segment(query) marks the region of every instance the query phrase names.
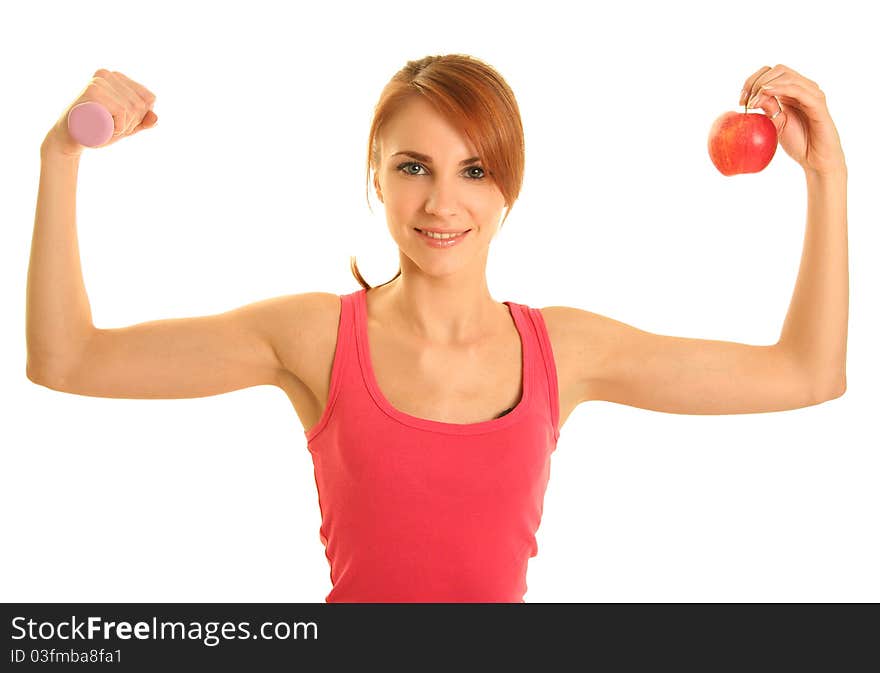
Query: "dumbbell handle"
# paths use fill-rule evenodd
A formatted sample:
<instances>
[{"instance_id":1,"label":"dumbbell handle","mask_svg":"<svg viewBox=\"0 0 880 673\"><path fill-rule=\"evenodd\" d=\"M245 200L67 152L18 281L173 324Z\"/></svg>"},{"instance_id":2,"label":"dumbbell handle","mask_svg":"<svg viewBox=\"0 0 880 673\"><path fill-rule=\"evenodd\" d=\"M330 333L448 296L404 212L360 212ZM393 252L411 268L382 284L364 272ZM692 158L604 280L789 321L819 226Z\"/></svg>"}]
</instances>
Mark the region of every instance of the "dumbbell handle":
<instances>
[{"instance_id":1,"label":"dumbbell handle","mask_svg":"<svg viewBox=\"0 0 880 673\"><path fill-rule=\"evenodd\" d=\"M109 111L101 104L92 101L88 101L73 107L69 112L67 121L69 133L74 140L83 146L96 147L103 145L111 138L114 130L114 121Z\"/></svg>"}]
</instances>

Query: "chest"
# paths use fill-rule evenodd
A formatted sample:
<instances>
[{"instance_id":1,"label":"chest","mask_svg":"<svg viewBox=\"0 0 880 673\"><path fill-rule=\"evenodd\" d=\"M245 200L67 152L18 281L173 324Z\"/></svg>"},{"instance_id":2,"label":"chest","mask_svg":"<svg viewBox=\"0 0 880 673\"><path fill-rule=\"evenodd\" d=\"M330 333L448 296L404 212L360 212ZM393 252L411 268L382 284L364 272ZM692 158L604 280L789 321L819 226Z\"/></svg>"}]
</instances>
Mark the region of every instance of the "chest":
<instances>
[{"instance_id":1,"label":"chest","mask_svg":"<svg viewBox=\"0 0 880 673\"><path fill-rule=\"evenodd\" d=\"M370 361L376 386L389 404L397 410L418 418L458 424L476 423L494 419L516 406L522 397L522 354L519 334L513 325L494 340L481 346L449 349L426 348L413 341L402 338L372 321L367 322ZM308 359L300 377L289 375L283 377L279 385L287 395L306 431L315 426L324 413L329 395L339 316L338 305L334 318L317 328L311 340L313 357ZM564 345L566 328L561 316L551 309L541 309L550 342L557 374L560 416L560 429L579 401L574 364Z\"/></svg>"},{"instance_id":2,"label":"chest","mask_svg":"<svg viewBox=\"0 0 880 673\"><path fill-rule=\"evenodd\" d=\"M375 383L389 404L397 410L416 417L442 422L463 424L487 421L498 417L518 404L523 394L523 364L521 339L515 327L479 344L467 347L443 348L421 344L412 339L401 338L370 320L367 327L369 359Z\"/></svg>"}]
</instances>

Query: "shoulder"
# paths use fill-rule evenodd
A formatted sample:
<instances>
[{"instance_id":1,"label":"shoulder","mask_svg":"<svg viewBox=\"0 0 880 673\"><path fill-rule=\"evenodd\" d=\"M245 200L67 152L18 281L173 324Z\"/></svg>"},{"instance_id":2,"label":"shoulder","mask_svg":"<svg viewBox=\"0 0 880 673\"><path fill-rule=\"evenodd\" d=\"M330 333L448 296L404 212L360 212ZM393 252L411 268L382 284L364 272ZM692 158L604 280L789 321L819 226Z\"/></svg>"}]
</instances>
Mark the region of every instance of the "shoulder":
<instances>
[{"instance_id":1,"label":"shoulder","mask_svg":"<svg viewBox=\"0 0 880 673\"><path fill-rule=\"evenodd\" d=\"M563 347L579 348L583 349L585 343L593 345L597 349L601 347L607 348L615 343L621 337L635 331L642 332L628 324L597 313L577 308L564 306L551 306L539 309L544 319L547 329L554 341L558 341Z\"/></svg>"},{"instance_id":2,"label":"shoulder","mask_svg":"<svg viewBox=\"0 0 880 673\"><path fill-rule=\"evenodd\" d=\"M327 360L332 362L341 310L341 296L327 292L307 292L278 297L271 320L271 329L273 345L285 370L304 382L321 376L319 370Z\"/></svg>"},{"instance_id":3,"label":"shoulder","mask_svg":"<svg viewBox=\"0 0 880 673\"><path fill-rule=\"evenodd\" d=\"M614 333L609 327L616 322L599 314L573 307L563 306L551 306L538 309L544 320L556 363L560 386L567 386L577 400L589 400L591 382L602 377L603 369L612 356Z\"/></svg>"},{"instance_id":4,"label":"shoulder","mask_svg":"<svg viewBox=\"0 0 880 673\"><path fill-rule=\"evenodd\" d=\"M332 323L338 323L341 307L341 299L339 295L326 292L307 292L296 294L286 295L277 299L273 319L274 326L279 334L283 336L289 335L291 330L298 332L320 329Z\"/></svg>"},{"instance_id":5,"label":"shoulder","mask_svg":"<svg viewBox=\"0 0 880 673\"><path fill-rule=\"evenodd\" d=\"M577 308L564 306L551 306L538 308L544 321L553 350L558 359L563 358L567 361L574 360L583 360L583 356L587 354L588 345L591 340L586 337L592 329L591 318L594 314Z\"/></svg>"},{"instance_id":6,"label":"shoulder","mask_svg":"<svg viewBox=\"0 0 880 673\"><path fill-rule=\"evenodd\" d=\"M548 306L539 309L554 347L558 343L562 348L581 341L580 337L589 327L591 313L577 308L564 306Z\"/></svg>"}]
</instances>

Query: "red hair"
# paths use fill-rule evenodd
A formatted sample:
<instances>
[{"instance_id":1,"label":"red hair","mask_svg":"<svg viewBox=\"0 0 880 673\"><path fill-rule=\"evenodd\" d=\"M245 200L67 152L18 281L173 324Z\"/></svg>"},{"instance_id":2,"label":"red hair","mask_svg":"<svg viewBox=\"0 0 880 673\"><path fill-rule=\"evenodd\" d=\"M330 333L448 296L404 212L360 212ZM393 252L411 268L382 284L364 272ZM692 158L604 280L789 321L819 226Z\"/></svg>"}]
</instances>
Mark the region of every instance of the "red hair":
<instances>
[{"instance_id":1,"label":"red hair","mask_svg":"<svg viewBox=\"0 0 880 673\"><path fill-rule=\"evenodd\" d=\"M370 172L378 169L380 162L377 137L382 127L407 101L417 96L427 100L474 145L487 174L491 174L508 207L501 223L502 227L521 189L524 171L524 134L518 106L511 88L497 71L481 60L461 53L426 57L408 62L385 86L376 105L368 139L366 182L367 203L369 208ZM351 257L351 271L362 287L371 288L359 272L355 257ZM384 284L391 282L402 273L399 267L397 274Z\"/></svg>"}]
</instances>

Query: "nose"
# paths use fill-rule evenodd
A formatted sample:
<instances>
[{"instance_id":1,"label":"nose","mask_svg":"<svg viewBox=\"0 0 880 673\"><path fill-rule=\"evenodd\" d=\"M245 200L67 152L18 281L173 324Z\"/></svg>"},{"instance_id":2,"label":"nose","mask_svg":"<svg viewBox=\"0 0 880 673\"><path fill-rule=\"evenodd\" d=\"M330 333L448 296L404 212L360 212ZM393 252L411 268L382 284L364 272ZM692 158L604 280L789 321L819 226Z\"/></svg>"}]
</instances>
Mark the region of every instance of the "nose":
<instances>
[{"instance_id":1,"label":"nose","mask_svg":"<svg viewBox=\"0 0 880 673\"><path fill-rule=\"evenodd\" d=\"M435 180L430 191L425 206L426 213L437 215L439 217L445 217L454 216L458 211L458 196L454 184L443 180Z\"/></svg>"}]
</instances>

